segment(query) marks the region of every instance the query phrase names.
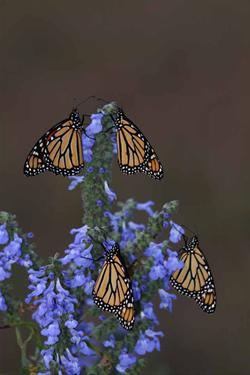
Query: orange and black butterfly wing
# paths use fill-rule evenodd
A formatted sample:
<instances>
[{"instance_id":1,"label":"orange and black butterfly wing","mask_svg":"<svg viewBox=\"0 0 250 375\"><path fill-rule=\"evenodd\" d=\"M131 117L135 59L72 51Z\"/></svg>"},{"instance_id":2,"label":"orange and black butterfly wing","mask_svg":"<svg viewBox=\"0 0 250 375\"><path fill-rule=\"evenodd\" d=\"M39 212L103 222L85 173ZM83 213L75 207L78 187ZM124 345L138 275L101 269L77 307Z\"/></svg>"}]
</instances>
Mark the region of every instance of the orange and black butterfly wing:
<instances>
[{"instance_id":1,"label":"orange and black butterfly wing","mask_svg":"<svg viewBox=\"0 0 250 375\"><path fill-rule=\"evenodd\" d=\"M170 280L171 285L180 293L189 297L193 298L202 309L204 311L208 313L214 313L216 306L216 294L214 281L207 261L199 246L198 238L195 236L180 250L180 259L184 264L183 268L176 271L171 275Z\"/></svg>"},{"instance_id":2,"label":"orange and black butterfly wing","mask_svg":"<svg viewBox=\"0 0 250 375\"><path fill-rule=\"evenodd\" d=\"M98 277L93 290L93 298L95 303L101 310L110 312L115 314L121 324L127 329L131 329L134 322L134 315L133 298L131 284L127 271L120 255L120 250L118 244L115 244L111 251L107 252L106 258ZM125 313L129 308L129 314Z\"/></svg>"},{"instance_id":3,"label":"orange and black butterfly wing","mask_svg":"<svg viewBox=\"0 0 250 375\"><path fill-rule=\"evenodd\" d=\"M82 143L82 122L77 112L73 111L70 116L70 118L63 121L46 133L45 137L46 147L45 158L46 164L51 172L57 174L61 174L65 176L78 174L84 166Z\"/></svg>"},{"instance_id":4,"label":"orange and black butterfly wing","mask_svg":"<svg viewBox=\"0 0 250 375\"><path fill-rule=\"evenodd\" d=\"M98 277L94 287L93 292L94 301L99 308L106 311L113 312L118 311L122 304L128 300L132 294L132 291L129 278L128 278L126 269L121 258L119 248L116 243L113 248L107 253L106 258Z\"/></svg>"},{"instance_id":5,"label":"orange and black butterfly wing","mask_svg":"<svg viewBox=\"0 0 250 375\"><path fill-rule=\"evenodd\" d=\"M73 110L68 119L66 119L55 125L51 129L47 131L45 135L39 139L29 154L24 165L24 174L27 176L33 176L45 171L46 170L50 171L56 174L69 175L74 175L80 172L84 165L82 143L82 132L83 124L77 111Z\"/></svg>"},{"instance_id":6,"label":"orange and black butterfly wing","mask_svg":"<svg viewBox=\"0 0 250 375\"><path fill-rule=\"evenodd\" d=\"M163 176L163 167L155 151L149 142L139 129L124 113L121 109L118 109L117 113L112 116L117 132L118 163L122 172L128 174L133 174L137 172L142 172L156 179L161 179Z\"/></svg>"},{"instance_id":7,"label":"orange and black butterfly wing","mask_svg":"<svg viewBox=\"0 0 250 375\"><path fill-rule=\"evenodd\" d=\"M119 310L115 312L115 316L116 316L120 323L125 329L129 330L133 328L135 319L135 311L133 303L133 298L131 295L124 303L120 308Z\"/></svg>"},{"instance_id":8,"label":"orange and black butterfly wing","mask_svg":"<svg viewBox=\"0 0 250 375\"><path fill-rule=\"evenodd\" d=\"M44 137L43 137L38 140L38 141L28 155L24 164L24 168L23 171L26 176L34 176L39 174L45 171L46 169L46 164L44 158L45 147L44 144Z\"/></svg>"}]
</instances>

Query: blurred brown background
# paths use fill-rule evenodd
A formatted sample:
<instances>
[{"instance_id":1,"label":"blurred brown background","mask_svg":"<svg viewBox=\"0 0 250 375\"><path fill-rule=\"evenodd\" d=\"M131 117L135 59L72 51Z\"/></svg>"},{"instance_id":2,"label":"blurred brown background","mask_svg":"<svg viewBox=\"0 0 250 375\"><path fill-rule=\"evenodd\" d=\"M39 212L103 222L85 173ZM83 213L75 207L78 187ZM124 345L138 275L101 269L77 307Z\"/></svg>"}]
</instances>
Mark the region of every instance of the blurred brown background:
<instances>
[{"instance_id":1,"label":"blurred brown background","mask_svg":"<svg viewBox=\"0 0 250 375\"><path fill-rule=\"evenodd\" d=\"M70 241L69 229L81 225L81 205L79 190L67 192L68 179L47 174L28 179L22 175L23 160L37 138L55 123L67 116L72 107L74 97L81 99L93 94L109 99L117 100L155 146L167 172L163 182L154 181L144 175L127 177L121 174L115 163L113 185L120 200L133 196L140 201L151 199L156 201L158 209L166 200L179 199L181 205L175 219L198 231L202 245L214 273L218 296L218 308L214 315L206 315L189 299L180 296L174 306L174 313L160 312L161 328L165 333L161 351L151 355L144 374L198 375L249 374L249 239L248 235L249 199L249 50L248 38L249 4L246 0L172 1L74 1L58 0L28 1L0 0L0 209L15 213L24 230L34 232L39 254L46 257L64 249ZM20 375L20 358L13 331L1 331L0 374ZM95 102L89 102L81 109L88 113L96 109Z\"/></svg>"}]
</instances>

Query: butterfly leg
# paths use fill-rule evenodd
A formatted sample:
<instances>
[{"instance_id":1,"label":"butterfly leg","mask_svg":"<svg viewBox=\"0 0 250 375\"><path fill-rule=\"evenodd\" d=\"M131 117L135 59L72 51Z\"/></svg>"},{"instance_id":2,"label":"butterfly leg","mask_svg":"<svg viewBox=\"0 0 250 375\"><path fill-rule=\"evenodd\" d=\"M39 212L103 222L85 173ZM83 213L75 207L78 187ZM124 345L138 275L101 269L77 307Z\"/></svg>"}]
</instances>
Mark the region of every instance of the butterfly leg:
<instances>
[{"instance_id":1,"label":"butterfly leg","mask_svg":"<svg viewBox=\"0 0 250 375\"><path fill-rule=\"evenodd\" d=\"M111 130L115 128L115 126L112 126L106 130L105 129L105 133L107 133Z\"/></svg>"},{"instance_id":2,"label":"butterfly leg","mask_svg":"<svg viewBox=\"0 0 250 375\"><path fill-rule=\"evenodd\" d=\"M81 130L83 131L84 135L90 139L95 140L95 138L88 136L85 129Z\"/></svg>"}]
</instances>

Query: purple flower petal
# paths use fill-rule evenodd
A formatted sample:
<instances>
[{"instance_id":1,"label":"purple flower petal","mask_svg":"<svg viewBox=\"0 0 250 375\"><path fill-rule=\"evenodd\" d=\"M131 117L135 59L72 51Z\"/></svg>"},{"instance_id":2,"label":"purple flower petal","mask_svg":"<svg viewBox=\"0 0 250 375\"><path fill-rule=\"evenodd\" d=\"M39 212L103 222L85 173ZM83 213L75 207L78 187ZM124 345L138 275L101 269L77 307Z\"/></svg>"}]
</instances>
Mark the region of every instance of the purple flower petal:
<instances>
[{"instance_id":1,"label":"purple flower petal","mask_svg":"<svg viewBox=\"0 0 250 375\"><path fill-rule=\"evenodd\" d=\"M109 188L107 181L104 181L104 188L105 192L108 197L109 202L112 203L113 203L113 201L117 199L117 197L115 193Z\"/></svg>"},{"instance_id":2,"label":"purple flower petal","mask_svg":"<svg viewBox=\"0 0 250 375\"><path fill-rule=\"evenodd\" d=\"M136 207L138 211L139 210L145 211L151 218L154 214L154 212L152 208L151 208L154 204L154 202L152 201L147 201L149 202L141 203L137 203Z\"/></svg>"},{"instance_id":3,"label":"purple flower petal","mask_svg":"<svg viewBox=\"0 0 250 375\"><path fill-rule=\"evenodd\" d=\"M160 308L162 309L166 309L171 312L172 312L172 301L176 299L177 298L176 295L172 294L173 293L168 293L168 292L162 289L159 289L160 300L161 300L160 304Z\"/></svg>"},{"instance_id":4,"label":"purple flower petal","mask_svg":"<svg viewBox=\"0 0 250 375\"><path fill-rule=\"evenodd\" d=\"M70 176L67 178L71 181L68 187L68 190L71 191L73 190L80 184L84 181L85 176Z\"/></svg>"},{"instance_id":5,"label":"purple flower petal","mask_svg":"<svg viewBox=\"0 0 250 375\"><path fill-rule=\"evenodd\" d=\"M4 245L9 241L9 237L8 232L6 228L6 224L5 223L1 225L0 226L0 245Z\"/></svg>"},{"instance_id":6,"label":"purple flower petal","mask_svg":"<svg viewBox=\"0 0 250 375\"><path fill-rule=\"evenodd\" d=\"M182 238L182 236L185 232L183 228L177 224L171 221L170 224L171 224L171 228L169 236L169 240L173 243L178 243Z\"/></svg>"},{"instance_id":7,"label":"purple flower petal","mask_svg":"<svg viewBox=\"0 0 250 375\"><path fill-rule=\"evenodd\" d=\"M126 370L130 368L134 364L136 363L136 358L134 355L127 353L127 350L125 349L124 348L119 356L119 362L116 367L116 370L120 373L126 373Z\"/></svg>"}]
</instances>

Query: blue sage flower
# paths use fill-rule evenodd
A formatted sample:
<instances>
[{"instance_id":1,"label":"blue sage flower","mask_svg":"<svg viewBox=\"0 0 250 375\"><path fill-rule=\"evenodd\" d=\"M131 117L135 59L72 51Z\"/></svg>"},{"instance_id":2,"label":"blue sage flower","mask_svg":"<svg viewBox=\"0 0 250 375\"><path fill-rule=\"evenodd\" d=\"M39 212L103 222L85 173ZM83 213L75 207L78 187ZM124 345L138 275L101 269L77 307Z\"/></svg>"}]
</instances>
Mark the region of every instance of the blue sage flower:
<instances>
[{"instance_id":1,"label":"blue sage flower","mask_svg":"<svg viewBox=\"0 0 250 375\"><path fill-rule=\"evenodd\" d=\"M102 167L99 168L99 173L102 174L106 173L107 172L106 168Z\"/></svg>"},{"instance_id":2,"label":"blue sage flower","mask_svg":"<svg viewBox=\"0 0 250 375\"><path fill-rule=\"evenodd\" d=\"M156 315L153 308L153 303L151 302L142 303L143 310L142 308L141 314L140 314L142 319L147 318L147 319L152 321L154 324L158 324L159 323Z\"/></svg>"},{"instance_id":3,"label":"blue sage flower","mask_svg":"<svg viewBox=\"0 0 250 375\"><path fill-rule=\"evenodd\" d=\"M103 114L102 113L98 113L96 114L92 114L91 117L91 123L86 127L85 131L87 135L88 136L92 136L101 132L103 128L102 123Z\"/></svg>"},{"instance_id":4,"label":"blue sage flower","mask_svg":"<svg viewBox=\"0 0 250 375\"><path fill-rule=\"evenodd\" d=\"M6 228L6 223L5 223L1 225L0 226L0 245L4 245L9 241L9 237L8 232Z\"/></svg>"},{"instance_id":5,"label":"blue sage flower","mask_svg":"<svg viewBox=\"0 0 250 375\"><path fill-rule=\"evenodd\" d=\"M184 263L178 258L178 256L177 252L173 251L172 252L169 248L168 250L167 248L168 258L165 262L164 260L164 266L166 269L169 275L170 275L177 270L183 268Z\"/></svg>"},{"instance_id":6,"label":"blue sage flower","mask_svg":"<svg viewBox=\"0 0 250 375\"><path fill-rule=\"evenodd\" d=\"M144 251L144 255L149 256L150 256L154 257L155 261L155 263L163 262L164 258L164 256L162 252L163 248L163 244L162 243L158 243L152 242L148 245L150 246Z\"/></svg>"},{"instance_id":7,"label":"blue sage flower","mask_svg":"<svg viewBox=\"0 0 250 375\"><path fill-rule=\"evenodd\" d=\"M162 331L154 331L150 329L147 329L145 332L146 336L151 339L154 343L154 346L157 351L160 351L160 342L158 337L163 337L164 335Z\"/></svg>"},{"instance_id":8,"label":"blue sage flower","mask_svg":"<svg viewBox=\"0 0 250 375\"><path fill-rule=\"evenodd\" d=\"M137 209L138 210L145 211L150 217L154 215L154 211L153 211L152 207L154 204L154 202L152 201L147 201L149 202L141 203L137 203L136 207Z\"/></svg>"},{"instance_id":9,"label":"blue sage flower","mask_svg":"<svg viewBox=\"0 0 250 375\"><path fill-rule=\"evenodd\" d=\"M18 260L18 264L28 269L31 267L32 267L33 263L29 254L25 254Z\"/></svg>"},{"instance_id":10,"label":"blue sage flower","mask_svg":"<svg viewBox=\"0 0 250 375\"><path fill-rule=\"evenodd\" d=\"M9 258L9 260L11 263L15 263L19 258L21 255L21 244L23 240L22 239L16 232L14 235L14 239L7 245L5 246L4 251L5 256Z\"/></svg>"},{"instance_id":11,"label":"blue sage flower","mask_svg":"<svg viewBox=\"0 0 250 375\"><path fill-rule=\"evenodd\" d=\"M92 173L94 170L94 168L95 167L91 166L87 168L87 172L89 173Z\"/></svg>"},{"instance_id":12,"label":"blue sage flower","mask_svg":"<svg viewBox=\"0 0 250 375\"><path fill-rule=\"evenodd\" d=\"M119 362L116 367L116 370L120 373L126 373L126 370L132 367L136 362L136 357L133 355L128 353L127 351L128 350L124 348L119 356Z\"/></svg>"},{"instance_id":13,"label":"blue sage flower","mask_svg":"<svg viewBox=\"0 0 250 375\"><path fill-rule=\"evenodd\" d=\"M84 156L84 160L86 163L90 163L92 161L93 153L91 148L87 148L86 146L86 142L83 142L83 146L85 147L84 150L83 154Z\"/></svg>"},{"instance_id":14,"label":"blue sage flower","mask_svg":"<svg viewBox=\"0 0 250 375\"><path fill-rule=\"evenodd\" d=\"M67 375L80 375L81 370L80 368L78 359L72 355L69 349L67 348L65 352L65 354L60 356L60 360L61 364Z\"/></svg>"},{"instance_id":15,"label":"blue sage flower","mask_svg":"<svg viewBox=\"0 0 250 375\"><path fill-rule=\"evenodd\" d=\"M6 311L7 309L7 307L5 299L0 289L0 311Z\"/></svg>"},{"instance_id":16,"label":"blue sage flower","mask_svg":"<svg viewBox=\"0 0 250 375\"><path fill-rule=\"evenodd\" d=\"M70 176L67 178L71 181L68 187L68 190L71 191L73 190L80 184L84 181L85 176Z\"/></svg>"},{"instance_id":17,"label":"blue sage flower","mask_svg":"<svg viewBox=\"0 0 250 375\"><path fill-rule=\"evenodd\" d=\"M43 358L44 363L46 368L49 369L50 367L50 363L52 362L53 358L53 349L50 348L48 349L41 350L41 354Z\"/></svg>"},{"instance_id":18,"label":"blue sage flower","mask_svg":"<svg viewBox=\"0 0 250 375\"><path fill-rule=\"evenodd\" d=\"M75 263L76 266L83 268L88 268L92 266L94 266L93 261L93 259L91 253L93 247L93 243L87 247L85 243L80 244L76 246L74 243L69 246L69 249L65 250L66 255L60 259L60 260L64 266L65 265L71 262Z\"/></svg>"},{"instance_id":19,"label":"blue sage flower","mask_svg":"<svg viewBox=\"0 0 250 375\"><path fill-rule=\"evenodd\" d=\"M182 235L185 233L184 229L179 225L171 221L170 220L171 228L169 236L169 240L173 243L177 243L182 239Z\"/></svg>"},{"instance_id":20,"label":"blue sage flower","mask_svg":"<svg viewBox=\"0 0 250 375\"><path fill-rule=\"evenodd\" d=\"M82 137L82 141L83 151L84 161L88 163L92 161L93 153L92 149L95 143L95 139L94 136L102 131L102 120L103 114L99 113L100 114L95 114L91 115L91 123L87 126L85 130L85 134L83 133Z\"/></svg>"},{"instance_id":21,"label":"blue sage flower","mask_svg":"<svg viewBox=\"0 0 250 375\"><path fill-rule=\"evenodd\" d=\"M169 227L170 223L170 214L168 213L164 213L163 216L163 220L164 218L163 223L163 228L166 229Z\"/></svg>"},{"instance_id":22,"label":"blue sage flower","mask_svg":"<svg viewBox=\"0 0 250 375\"><path fill-rule=\"evenodd\" d=\"M51 345L55 344L58 340L58 336L60 335L61 331L59 325L60 324L56 321L50 324L45 328L41 330L41 334L45 336L47 336L47 341L43 342L47 345Z\"/></svg>"},{"instance_id":23,"label":"blue sage flower","mask_svg":"<svg viewBox=\"0 0 250 375\"><path fill-rule=\"evenodd\" d=\"M128 227L133 231L141 231L145 230L145 225L143 224L136 223L132 221L129 221L128 223Z\"/></svg>"},{"instance_id":24,"label":"blue sage flower","mask_svg":"<svg viewBox=\"0 0 250 375\"><path fill-rule=\"evenodd\" d=\"M81 244L83 241L88 239L89 237L87 235L88 229L89 229L87 225L82 226L84 227L77 228L73 228L70 232L70 234L75 234L75 238L73 244L76 245Z\"/></svg>"},{"instance_id":25,"label":"blue sage flower","mask_svg":"<svg viewBox=\"0 0 250 375\"><path fill-rule=\"evenodd\" d=\"M112 202L117 199L117 197L115 193L109 188L107 181L104 181L104 189L110 203L114 203Z\"/></svg>"},{"instance_id":26,"label":"blue sage flower","mask_svg":"<svg viewBox=\"0 0 250 375\"><path fill-rule=\"evenodd\" d=\"M84 290L85 294L90 296L91 294L92 296L92 293L95 282L91 277L92 276L88 275L85 280L84 286Z\"/></svg>"},{"instance_id":27,"label":"blue sage flower","mask_svg":"<svg viewBox=\"0 0 250 375\"><path fill-rule=\"evenodd\" d=\"M21 245L23 240L22 239L16 232L14 235L14 239L6 245L2 251L0 253L0 281L7 279L11 276L11 269L13 264L18 262L19 261L22 254Z\"/></svg>"},{"instance_id":28,"label":"blue sage flower","mask_svg":"<svg viewBox=\"0 0 250 375\"><path fill-rule=\"evenodd\" d=\"M77 327L78 326L78 322L73 318L73 315L69 315L68 319L65 322L65 326L70 329L73 329Z\"/></svg>"},{"instance_id":29,"label":"blue sage flower","mask_svg":"<svg viewBox=\"0 0 250 375\"><path fill-rule=\"evenodd\" d=\"M104 347L115 348L115 345L116 341L113 335L110 335L109 339L104 341L103 343Z\"/></svg>"},{"instance_id":30,"label":"blue sage flower","mask_svg":"<svg viewBox=\"0 0 250 375\"><path fill-rule=\"evenodd\" d=\"M141 333L139 338L136 344L135 348L135 352L140 355L145 355L147 351L148 352L152 352L155 348L155 345L153 340L149 339L145 334Z\"/></svg>"},{"instance_id":31,"label":"blue sage flower","mask_svg":"<svg viewBox=\"0 0 250 375\"><path fill-rule=\"evenodd\" d=\"M97 199L99 200L96 200L96 204L98 207L102 207L104 203L103 202L101 199Z\"/></svg>"},{"instance_id":32,"label":"blue sage flower","mask_svg":"<svg viewBox=\"0 0 250 375\"><path fill-rule=\"evenodd\" d=\"M140 336L136 344L135 348L135 352L140 355L145 355L147 351L148 352L151 352L155 350L155 349L159 351L160 349L160 342L158 337L162 337L164 333L160 332L162 331L156 332L150 329L147 329L144 334L141 332Z\"/></svg>"},{"instance_id":33,"label":"blue sage flower","mask_svg":"<svg viewBox=\"0 0 250 375\"><path fill-rule=\"evenodd\" d=\"M155 280L162 279L166 276L166 270L163 264L159 263L153 266L152 267L149 273L149 276L151 280Z\"/></svg>"},{"instance_id":34,"label":"blue sage flower","mask_svg":"<svg viewBox=\"0 0 250 375\"><path fill-rule=\"evenodd\" d=\"M139 301L141 298L141 290L139 286L139 282L136 280L132 280L132 284L133 296L135 301Z\"/></svg>"},{"instance_id":35,"label":"blue sage flower","mask_svg":"<svg viewBox=\"0 0 250 375\"><path fill-rule=\"evenodd\" d=\"M127 226L125 223L123 223L121 236L120 245L121 249L124 249L127 245L127 244L130 240L131 242L135 240L136 236L135 232L135 228L140 228L134 224L136 223L129 224L128 222Z\"/></svg>"},{"instance_id":36,"label":"blue sage flower","mask_svg":"<svg viewBox=\"0 0 250 375\"><path fill-rule=\"evenodd\" d=\"M166 309L171 312L172 312L172 302L177 298L176 295L172 294L173 293L168 293L168 292L162 289L159 289L160 303L160 308L162 309Z\"/></svg>"},{"instance_id":37,"label":"blue sage flower","mask_svg":"<svg viewBox=\"0 0 250 375\"><path fill-rule=\"evenodd\" d=\"M116 132L112 132L111 135L111 140L113 147L113 154L117 155L116 154L118 153L117 142L116 136Z\"/></svg>"},{"instance_id":38,"label":"blue sage flower","mask_svg":"<svg viewBox=\"0 0 250 375\"><path fill-rule=\"evenodd\" d=\"M34 236L33 232L28 232L27 234L27 238L30 239L34 238Z\"/></svg>"}]
</instances>

